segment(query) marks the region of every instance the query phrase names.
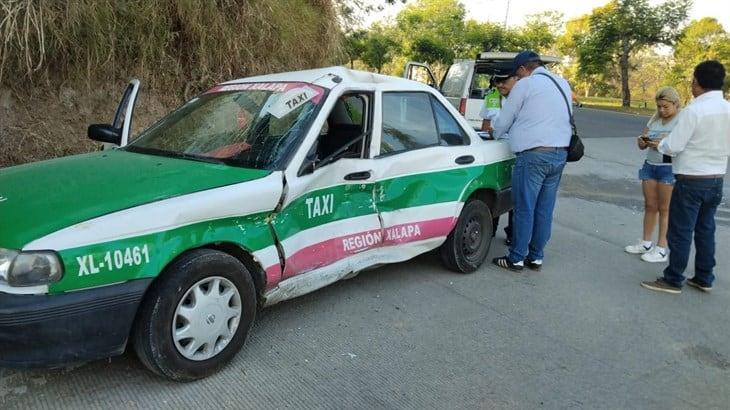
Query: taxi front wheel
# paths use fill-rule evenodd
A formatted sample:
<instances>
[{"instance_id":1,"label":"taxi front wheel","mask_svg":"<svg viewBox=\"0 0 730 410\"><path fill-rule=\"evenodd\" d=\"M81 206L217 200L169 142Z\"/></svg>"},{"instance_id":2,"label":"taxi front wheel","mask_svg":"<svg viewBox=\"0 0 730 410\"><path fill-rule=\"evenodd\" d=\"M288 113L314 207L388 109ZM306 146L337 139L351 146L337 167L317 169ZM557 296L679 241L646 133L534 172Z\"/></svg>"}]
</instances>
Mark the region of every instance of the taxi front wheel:
<instances>
[{"instance_id":1,"label":"taxi front wheel","mask_svg":"<svg viewBox=\"0 0 730 410\"><path fill-rule=\"evenodd\" d=\"M484 261L488 253L493 235L492 215L488 206L482 200L469 200L464 206L455 227L442 245L439 252L442 261L448 269L462 273L470 273L476 270Z\"/></svg>"},{"instance_id":2,"label":"taxi front wheel","mask_svg":"<svg viewBox=\"0 0 730 410\"><path fill-rule=\"evenodd\" d=\"M256 308L256 296L254 284L246 267L236 258L222 252L206 249L199 249L185 254L173 262L153 285L145 297L137 316L132 336L135 351L143 364L158 375L178 381L190 381L202 378L214 373L227 364L243 346L254 319Z\"/></svg>"}]
</instances>

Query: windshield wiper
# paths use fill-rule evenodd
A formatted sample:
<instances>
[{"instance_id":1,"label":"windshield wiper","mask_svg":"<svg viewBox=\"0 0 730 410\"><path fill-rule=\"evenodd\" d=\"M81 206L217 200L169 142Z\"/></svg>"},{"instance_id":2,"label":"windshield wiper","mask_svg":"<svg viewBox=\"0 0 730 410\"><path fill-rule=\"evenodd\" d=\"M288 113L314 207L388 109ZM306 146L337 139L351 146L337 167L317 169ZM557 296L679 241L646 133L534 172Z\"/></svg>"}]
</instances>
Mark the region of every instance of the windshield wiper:
<instances>
[{"instance_id":1,"label":"windshield wiper","mask_svg":"<svg viewBox=\"0 0 730 410\"><path fill-rule=\"evenodd\" d=\"M220 159L200 156L192 154L170 151L146 147L139 147L132 145L122 148L127 151L140 153L144 154L161 156L175 158L184 159L202 162L227 165L227 162Z\"/></svg>"},{"instance_id":2,"label":"windshield wiper","mask_svg":"<svg viewBox=\"0 0 730 410\"><path fill-rule=\"evenodd\" d=\"M227 165L227 163L220 159L200 156L192 154L182 153L173 153L173 156L178 157L182 159L186 159L196 161L216 164Z\"/></svg>"}]
</instances>

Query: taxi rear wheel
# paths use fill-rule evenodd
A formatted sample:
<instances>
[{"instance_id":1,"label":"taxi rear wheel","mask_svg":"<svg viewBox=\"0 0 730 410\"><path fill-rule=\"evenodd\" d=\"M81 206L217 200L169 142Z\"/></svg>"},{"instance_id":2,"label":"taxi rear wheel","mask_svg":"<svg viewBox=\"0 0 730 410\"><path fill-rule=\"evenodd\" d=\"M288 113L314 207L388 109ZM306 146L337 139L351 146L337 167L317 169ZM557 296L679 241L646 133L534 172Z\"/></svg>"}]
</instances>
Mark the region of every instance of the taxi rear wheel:
<instances>
[{"instance_id":1,"label":"taxi rear wheel","mask_svg":"<svg viewBox=\"0 0 730 410\"><path fill-rule=\"evenodd\" d=\"M491 243L494 229L492 223L491 210L482 200L470 200L464 206L455 227L442 245L439 252L442 261L448 269L462 273L470 273L476 270L484 261L488 253Z\"/></svg>"},{"instance_id":2,"label":"taxi rear wheel","mask_svg":"<svg viewBox=\"0 0 730 410\"><path fill-rule=\"evenodd\" d=\"M188 253L173 262L148 292L138 313L132 337L135 351L143 364L156 374L178 381L190 381L202 378L214 373L227 364L242 347L255 317L256 305L255 287L248 271L242 263L230 255L214 250L200 249Z\"/></svg>"}]
</instances>

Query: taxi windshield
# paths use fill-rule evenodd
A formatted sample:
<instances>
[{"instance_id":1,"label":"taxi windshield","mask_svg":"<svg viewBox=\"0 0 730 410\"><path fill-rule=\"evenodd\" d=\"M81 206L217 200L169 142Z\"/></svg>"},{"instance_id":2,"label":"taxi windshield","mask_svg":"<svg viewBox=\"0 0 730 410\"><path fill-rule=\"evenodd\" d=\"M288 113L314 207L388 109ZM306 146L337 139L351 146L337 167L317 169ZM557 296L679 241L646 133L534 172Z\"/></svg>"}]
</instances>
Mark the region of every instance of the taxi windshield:
<instances>
[{"instance_id":1,"label":"taxi windshield","mask_svg":"<svg viewBox=\"0 0 730 410\"><path fill-rule=\"evenodd\" d=\"M176 157L207 162L221 163L255 169L273 169L279 167L307 130L324 99L325 90L321 87L305 83L250 83L223 85L215 87L174 111L146 130L124 149L135 152Z\"/></svg>"}]
</instances>

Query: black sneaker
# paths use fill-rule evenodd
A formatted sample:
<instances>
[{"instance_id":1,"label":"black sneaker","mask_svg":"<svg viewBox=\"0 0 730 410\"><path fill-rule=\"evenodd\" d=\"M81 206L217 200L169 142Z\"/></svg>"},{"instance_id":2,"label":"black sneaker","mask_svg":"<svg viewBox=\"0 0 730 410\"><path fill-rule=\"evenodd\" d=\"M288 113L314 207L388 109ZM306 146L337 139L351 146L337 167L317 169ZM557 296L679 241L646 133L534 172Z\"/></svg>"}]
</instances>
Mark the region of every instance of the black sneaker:
<instances>
[{"instance_id":1,"label":"black sneaker","mask_svg":"<svg viewBox=\"0 0 730 410\"><path fill-rule=\"evenodd\" d=\"M525 266L530 269L534 271L540 271L542 266L542 260L532 260L528 258L528 259L525 260Z\"/></svg>"},{"instance_id":2,"label":"black sneaker","mask_svg":"<svg viewBox=\"0 0 730 410\"><path fill-rule=\"evenodd\" d=\"M661 276L654 281L645 281L640 284L643 287L650 290L668 293L673 294L681 294L681 288L677 287L666 282Z\"/></svg>"},{"instance_id":3,"label":"black sneaker","mask_svg":"<svg viewBox=\"0 0 730 410\"><path fill-rule=\"evenodd\" d=\"M493 258L493 264L501 268L506 269L513 271L518 272L522 271L524 267L524 263L520 262L514 263L510 262L507 256L502 257Z\"/></svg>"},{"instance_id":4,"label":"black sneaker","mask_svg":"<svg viewBox=\"0 0 730 410\"><path fill-rule=\"evenodd\" d=\"M691 278L686 281L687 285L691 286L704 292L708 293L712 290L712 286L705 286L699 283L695 278Z\"/></svg>"}]
</instances>

